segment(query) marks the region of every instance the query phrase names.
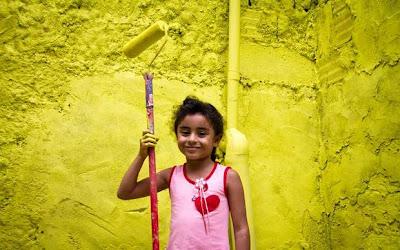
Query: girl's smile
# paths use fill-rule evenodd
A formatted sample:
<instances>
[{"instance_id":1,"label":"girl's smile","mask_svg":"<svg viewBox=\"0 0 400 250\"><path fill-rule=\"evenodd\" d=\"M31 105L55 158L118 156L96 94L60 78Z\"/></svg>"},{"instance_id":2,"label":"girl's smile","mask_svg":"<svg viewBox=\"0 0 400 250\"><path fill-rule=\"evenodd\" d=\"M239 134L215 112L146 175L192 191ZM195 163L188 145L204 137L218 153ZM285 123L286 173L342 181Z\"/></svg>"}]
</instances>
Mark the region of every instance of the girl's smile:
<instances>
[{"instance_id":1,"label":"girl's smile","mask_svg":"<svg viewBox=\"0 0 400 250\"><path fill-rule=\"evenodd\" d=\"M219 139L215 137L215 133L213 128L207 118L199 113L187 115L181 122L178 127L177 132L177 136L178 146L181 152L186 156L187 160L200 160L209 159L213 148L218 146Z\"/></svg>"}]
</instances>

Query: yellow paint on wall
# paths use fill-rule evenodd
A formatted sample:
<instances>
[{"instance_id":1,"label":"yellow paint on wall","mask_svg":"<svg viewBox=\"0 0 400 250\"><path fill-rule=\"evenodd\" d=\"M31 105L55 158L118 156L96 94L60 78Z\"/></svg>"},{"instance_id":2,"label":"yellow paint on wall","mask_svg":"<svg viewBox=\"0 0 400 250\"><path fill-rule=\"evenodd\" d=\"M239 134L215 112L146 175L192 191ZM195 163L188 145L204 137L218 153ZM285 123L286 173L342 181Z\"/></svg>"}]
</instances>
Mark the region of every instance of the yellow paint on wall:
<instances>
[{"instance_id":1,"label":"yellow paint on wall","mask_svg":"<svg viewBox=\"0 0 400 250\"><path fill-rule=\"evenodd\" d=\"M173 107L191 93L212 103L225 114L225 74L227 58L227 3L216 1L182 2L171 0L162 3L158 1L111 1L106 4L95 1L66 1L40 2L13 1L0 3L0 61L1 67L0 90L0 224L0 247L6 249L44 248L59 249L149 249L151 240L149 200L121 201L116 198L116 191L121 177L136 153L139 135L146 126L144 107L144 89L141 74L156 48L151 48L135 60L126 59L121 52L122 45L157 20L165 20L170 26L170 40L154 65L154 81L156 132L161 139L156 151L158 170L184 161L177 149L170 122ZM249 170L257 249L311 249L392 248L399 245L398 223L400 202L399 193L399 126L400 122L399 93L399 1L339 1L251 1L253 5L242 3L241 70L238 123L249 142ZM169 232L169 192L161 192L159 198L161 248L166 246ZM146 162L140 177L147 175Z\"/></svg>"}]
</instances>

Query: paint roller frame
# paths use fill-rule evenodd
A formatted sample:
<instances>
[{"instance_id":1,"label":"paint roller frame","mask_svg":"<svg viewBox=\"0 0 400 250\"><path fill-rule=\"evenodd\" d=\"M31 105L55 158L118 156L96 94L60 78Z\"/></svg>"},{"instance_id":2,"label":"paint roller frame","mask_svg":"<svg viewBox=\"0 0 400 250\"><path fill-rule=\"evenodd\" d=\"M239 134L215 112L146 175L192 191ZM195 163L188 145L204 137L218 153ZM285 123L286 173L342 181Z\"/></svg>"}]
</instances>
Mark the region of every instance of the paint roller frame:
<instances>
[{"instance_id":1,"label":"paint roller frame","mask_svg":"<svg viewBox=\"0 0 400 250\"><path fill-rule=\"evenodd\" d=\"M164 38L164 42L158 50L148 66L149 68L157 57L167 42L168 34L167 36L168 26L164 21L157 21L136 37L128 42L122 49L124 53L127 57L133 58L139 55L150 46L162 38ZM154 148L149 148L149 164L150 186L151 213L152 233L152 244L153 250L159 250L158 218L157 197L157 188L156 165ZM154 105L153 100L153 91L152 82L153 78L152 74L146 72L144 75L146 95L146 100L147 122L149 131L154 135L154 114L153 109Z\"/></svg>"}]
</instances>

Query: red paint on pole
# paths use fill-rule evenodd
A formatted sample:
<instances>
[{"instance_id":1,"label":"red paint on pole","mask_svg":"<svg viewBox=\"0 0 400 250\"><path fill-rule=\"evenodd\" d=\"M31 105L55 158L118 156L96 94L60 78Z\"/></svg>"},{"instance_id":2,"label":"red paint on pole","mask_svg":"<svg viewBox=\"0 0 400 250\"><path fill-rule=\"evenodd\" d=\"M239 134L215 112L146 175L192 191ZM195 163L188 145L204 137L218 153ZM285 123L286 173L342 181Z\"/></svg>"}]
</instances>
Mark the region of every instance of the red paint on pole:
<instances>
[{"instance_id":1,"label":"red paint on pole","mask_svg":"<svg viewBox=\"0 0 400 250\"><path fill-rule=\"evenodd\" d=\"M152 233L152 241L153 250L159 250L158 220L157 194L157 185L156 168L155 153L154 148L149 148L148 155L149 153L149 164L150 186L151 213ZM148 128L153 135L154 133L154 128L153 95L152 81L153 77L150 73L145 73L144 76L145 81L146 97L146 106L147 116Z\"/></svg>"}]
</instances>

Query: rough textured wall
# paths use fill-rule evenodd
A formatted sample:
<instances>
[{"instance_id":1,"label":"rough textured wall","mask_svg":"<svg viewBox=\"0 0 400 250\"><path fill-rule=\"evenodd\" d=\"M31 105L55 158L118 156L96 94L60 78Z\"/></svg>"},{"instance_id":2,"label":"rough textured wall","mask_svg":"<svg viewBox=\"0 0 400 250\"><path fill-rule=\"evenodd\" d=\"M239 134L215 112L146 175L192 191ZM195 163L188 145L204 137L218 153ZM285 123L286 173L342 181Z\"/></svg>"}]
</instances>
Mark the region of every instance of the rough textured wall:
<instances>
[{"instance_id":1,"label":"rough textured wall","mask_svg":"<svg viewBox=\"0 0 400 250\"><path fill-rule=\"evenodd\" d=\"M317 178L319 171L319 112L317 98L319 89L315 61L317 39L314 27L318 5L305 1L252 1L252 6L242 6L241 81L240 128L246 135L250 143L250 175L257 244L257 249L277 249L326 248L326 228L317 224L314 220L321 220L323 208L319 194L319 185Z\"/></svg>"},{"instance_id":2,"label":"rough textured wall","mask_svg":"<svg viewBox=\"0 0 400 250\"><path fill-rule=\"evenodd\" d=\"M399 62L399 2L359 1L252 1L252 7L242 9L242 34L241 65L242 81L241 128L250 140L250 166L254 213L258 247L265 248L310 248L321 249L394 248L399 245L399 180L398 163L400 159L399 150L399 122L400 116L398 102Z\"/></svg>"},{"instance_id":3,"label":"rough textured wall","mask_svg":"<svg viewBox=\"0 0 400 250\"><path fill-rule=\"evenodd\" d=\"M145 126L143 81L140 76L157 48L153 46L135 60L125 58L120 51L125 43L159 18L169 23L171 39L155 63L156 131L161 140L157 149L157 162L160 169L183 160L176 148L169 122L172 107L189 94L194 94L211 102L224 112L224 90L227 53L228 2L212 1L89 1L21 1L0 1L0 61L1 65L0 92L0 247L6 249L48 248L53 249L150 249L149 199L118 201L115 194L121 177L137 151L138 137ZM308 249L395 248L399 245L399 93L399 1L258 1L242 1L241 91L239 128L250 141L250 171L257 249ZM163 191L159 196L161 248L166 245L168 234L169 208L168 193ZM141 176L147 175L145 168Z\"/></svg>"},{"instance_id":4,"label":"rough textured wall","mask_svg":"<svg viewBox=\"0 0 400 250\"><path fill-rule=\"evenodd\" d=\"M399 170L400 154L400 94L399 90L400 74L399 58L400 54L400 1L331 1L323 5L318 18L318 49L317 62L319 74L320 90L321 140L322 144L320 163L321 172L320 179L320 187L330 232L330 248L335 249L397 249L400 244L400 174Z\"/></svg>"},{"instance_id":5,"label":"rough textured wall","mask_svg":"<svg viewBox=\"0 0 400 250\"><path fill-rule=\"evenodd\" d=\"M188 94L194 94L213 103L223 111L221 93L221 87L225 78L224 72L227 42L227 3L222 2L151 1L0 1L0 62L1 66L0 111L0 181L1 185L0 202L0 249L26 249L33 248L60 249L146 249L150 247L151 236L148 198L135 201L119 201L115 195L121 178L138 149L138 138L146 125L144 106L144 85L141 75L150 59L155 53L157 47L152 47L135 60L127 59L121 52L122 46L156 20L164 20L171 25L170 40L157 60L152 70L155 74L156 130L161 139L157 152L158 168L162 169L183 161L176 148L169 122L172 108ZM160 227L161 247L166 245L168 233L169 209L168 192L162 192L160 196ZM145 166L142 176L147 174Z\"/></svg>"}]
</instances>

